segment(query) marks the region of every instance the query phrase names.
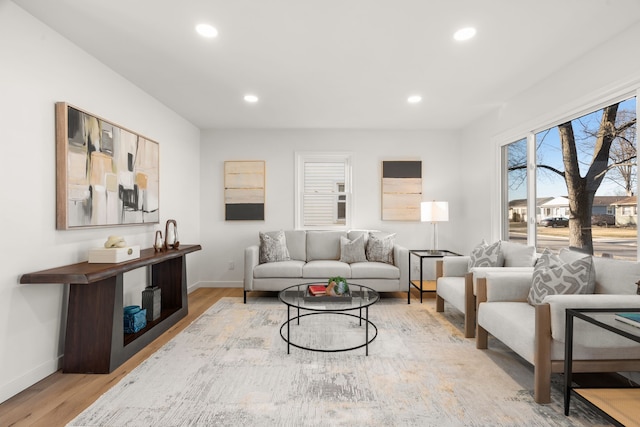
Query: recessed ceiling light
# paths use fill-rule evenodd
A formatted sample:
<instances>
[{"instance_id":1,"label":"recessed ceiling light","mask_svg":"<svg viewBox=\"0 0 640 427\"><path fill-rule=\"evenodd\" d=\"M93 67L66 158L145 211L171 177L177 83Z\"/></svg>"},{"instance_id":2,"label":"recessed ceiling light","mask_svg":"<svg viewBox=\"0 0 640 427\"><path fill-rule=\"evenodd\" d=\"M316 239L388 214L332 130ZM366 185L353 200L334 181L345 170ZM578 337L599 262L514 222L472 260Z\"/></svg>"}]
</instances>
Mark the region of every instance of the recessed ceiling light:
<instances>
[{"instance_id":1,"label":"recessed ceiling light","mask_svg":"<svg viewBox=\"0 0 640 427\"><path fill-rule=\"evenodd\" d=\"M212 26L208 24L199 24L196 26L196 30L202 37L211 38L217 37L218 33L218 31Z\"/></svg>"},{"instance_id":2,"label":"recessed ceiling light","mask_svg":"<svg viewBox=\"0 0 640 427\"><path fill-rule=\"evenodd\" d=\"M412 95L408 97L407 102L413 104L419 103L422 101L422 97L419 95Z\"/></svg>"},{"instance_id":3,"label":"recessed ceiling light","mask_svg":"<svg viewBox=\"0 0 640 427\"><path fill-rule=\"evenodd\" d=\"M244 96L244 100L249 103L254 103L258 102L259 98L255 95L251 94L248 94Z\"/></svg>"},{"instance_id":4,"label":"recessed ceiling light","mask_svg":"<svg viewBox=\"0 0 640 427\"><path fill-rule=\"evenodd\" d=\"M472 38L476 35L476 29L472 27L467 27L459 30L454 33L454 39L458 41L464 41L468 40Z\"/></svg>"}]
</instances>

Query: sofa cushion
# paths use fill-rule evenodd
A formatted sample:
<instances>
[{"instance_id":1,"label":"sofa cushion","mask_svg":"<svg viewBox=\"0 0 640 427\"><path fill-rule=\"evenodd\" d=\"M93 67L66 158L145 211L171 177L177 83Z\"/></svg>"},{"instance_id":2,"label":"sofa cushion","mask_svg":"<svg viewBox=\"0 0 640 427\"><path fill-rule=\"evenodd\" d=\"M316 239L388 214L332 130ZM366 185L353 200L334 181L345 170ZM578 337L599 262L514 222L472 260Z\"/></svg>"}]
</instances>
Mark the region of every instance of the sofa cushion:
<instances>
[{"instance_id":1,"label":"sofa cushion","mask_svg":"<svg viewBox=\"0 0 640 427\"><path fill-rule=\"evenodd\" d=\"M396 266L385 263L375 262L360 262L351 264L351 278L356 279L365 278L388 279L399 279L400 275L400 270Z\"/></svg>"},{"instance_id":2,"label":"sofa cushion","mask_svg":"<svg viewBox=\"0 0 640 427\"><path fill-rule=\"evenodd\" d=\"M336 276L340 276L347 279L351 278L351 269L349 264L334 260L317 260L313 261L310 261L305 264L302 269L302 278L327 278Z\"/></svg>"},{"instance_id":3,"label":"sofa cushion","mask_svg":"<svg viewBox=\"0 0 640 427\"><path fill-rule=\"evenodd\" d=\"M528 302L533 305L541 304L547 295L574 294L583 294L588 293L590 278L593 268L592 256L584 256L569 262L565 262L558 256L545 249L541 256L534 267L532 279L532 284L528 298Z\"/></svg>"},{"instance_id":4,"label":"sofa cushion","mask_svg":"<svg viewBox=\"0 0 640 427\"><path fill-rule=\"evenodd\" d=\"M495 267L502 266L501 261L502 261L501 254L501 240L489 245L483 238L481 243L472 250L469 261L468 270L470 270L475 267Z\"/></svg>"},{"instance_id":5,"label":"sofa cushion","mask_svg":"<svg viewBox=\"0 0 640 427\"><path fill-rule=\"evenodd\" d=\"M307 231L307 239L306 243L307 261L320 260L340 260L340 237L346 237L346 231Z\"/></svg>"},{"instance_id":6,"label":"sofa cushion","mask_svg":"<svg viewBox=\"0 0 640 427\"><path fill-rule=\"evenodd\" d=\"M294 260L306 261L306 230L285 230L286 241L289 254L291 259Z\"/></svg>"},{"instance_id":7,"label":"sofa cushion","mask_svg":"<svg viewBox=\"0 0 640 427\"><path fill-rule=\"evenodd\" d=\"M253 269L253 274L254 278L271 278L275 277L280 278L302 278L304 262L296 260L292 260L288 261L276 262L260 264Z\"/></svg>"},{"instance_id":8,"label":"sofa cushion","mask_svg":"<svg viewBox=\"0 0 640 427\"><path fill-rule=\"evenodd\" d=\"M365 253L364 235L361 235L354 240L350 240L345 237L340 237L340 261L348 263L363 262L367 261Z\"/></svg>"},{"instance_id":9,"label":"sofa cushion","mask_svg":"<svg viewBox=\"0 0 640 427\"><path fill-rule=\"evenodd\" d=\"M500 248L504 260L503 267L533 267L536 261L535 250L535 246L528 246L523 244L506 241L501 241Z\"/></svg>"},{"instance_id":10,"label":"sofa cushion","mask_svg":"<svg viewBox=\"0 0 640 427\"><path fill-rule=\"evenodd\" d=\"M375 262L381 262L390 264L394 264L393 253L395 233L393 234L370 233L366 247L366 257L368 261Z\"/></svg>"},{"instance_id":11,"label":"sofa cushion","mask_svg":"<svg viewBox=\"0 0 640 427\"><path fill-rule=\"evenodd\" d=\"M259 263L265 263L290 260L290 258L286 243L286 239L284 231L279 231L266 233L260 232L259 235L260 240L259 253Z\"/></svg>"}]
</instances>

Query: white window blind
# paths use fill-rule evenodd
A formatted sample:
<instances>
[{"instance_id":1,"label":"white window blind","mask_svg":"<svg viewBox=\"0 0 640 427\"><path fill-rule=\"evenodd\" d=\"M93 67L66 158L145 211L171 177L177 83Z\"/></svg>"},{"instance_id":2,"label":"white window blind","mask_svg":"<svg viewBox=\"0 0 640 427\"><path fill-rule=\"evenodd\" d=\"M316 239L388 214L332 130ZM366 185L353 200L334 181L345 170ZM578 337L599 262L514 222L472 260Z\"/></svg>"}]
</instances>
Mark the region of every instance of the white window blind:
<instances>
[{"instance_id":1,"label":"white window blind","mask_svg":"<svg viewBox=\"0 0 640 427\"><path fill-rule=\"evenodd\" d=\"M342 227L347 225L349 221L350 181L350 156L345 154L307 154L298 154L298 160L297 164L298 172L296 208L298 212L296 216L297 221L296 228L321 228Z\"/></svg>"}]
</instances>

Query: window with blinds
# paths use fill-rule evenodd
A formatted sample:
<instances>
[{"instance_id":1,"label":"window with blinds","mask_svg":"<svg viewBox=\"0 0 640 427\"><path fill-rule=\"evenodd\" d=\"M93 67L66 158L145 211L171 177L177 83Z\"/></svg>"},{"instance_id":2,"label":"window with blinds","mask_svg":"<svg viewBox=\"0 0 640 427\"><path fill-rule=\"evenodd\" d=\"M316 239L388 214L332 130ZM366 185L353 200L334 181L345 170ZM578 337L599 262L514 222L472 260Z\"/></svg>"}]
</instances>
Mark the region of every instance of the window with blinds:
<instances>
[{"instance_id":1,"label":"window with blinds","mask_svg":"<svg viewBox=\"0 0 640 427\"><path fill-rule=\"evenodd\" d=\"M297 154L297 198L296 202L297 214L296 228L321 228L344 227L349 223L350 184L350 155L343 154L304 153L306 154Z\"/></svg>"}]
</instances>

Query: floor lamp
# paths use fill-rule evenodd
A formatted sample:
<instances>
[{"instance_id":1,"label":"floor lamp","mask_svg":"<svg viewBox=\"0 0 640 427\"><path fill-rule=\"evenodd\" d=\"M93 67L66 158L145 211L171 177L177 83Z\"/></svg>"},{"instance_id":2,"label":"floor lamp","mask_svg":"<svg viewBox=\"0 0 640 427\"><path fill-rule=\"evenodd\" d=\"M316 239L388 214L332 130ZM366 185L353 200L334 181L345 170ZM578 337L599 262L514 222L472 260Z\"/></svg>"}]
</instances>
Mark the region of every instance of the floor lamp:
<instances>
[{"instance_id":1,"label":"floor lamp","mask_svg":"<svg viewBox=\"0 0 640 427\"><path fill-rule=\"evenodd\" d=\"M444 201L429 201L421 203L421 222L431 222L433 230L432 239L431 252L438 252L437 223L447 221L449 220L448 202Z\"/></svg>"}]
</instances>

